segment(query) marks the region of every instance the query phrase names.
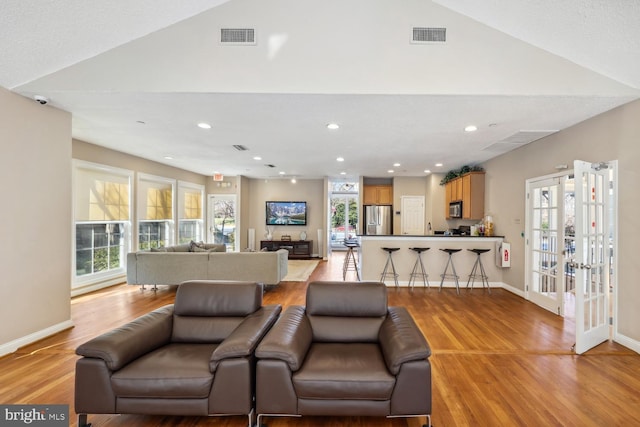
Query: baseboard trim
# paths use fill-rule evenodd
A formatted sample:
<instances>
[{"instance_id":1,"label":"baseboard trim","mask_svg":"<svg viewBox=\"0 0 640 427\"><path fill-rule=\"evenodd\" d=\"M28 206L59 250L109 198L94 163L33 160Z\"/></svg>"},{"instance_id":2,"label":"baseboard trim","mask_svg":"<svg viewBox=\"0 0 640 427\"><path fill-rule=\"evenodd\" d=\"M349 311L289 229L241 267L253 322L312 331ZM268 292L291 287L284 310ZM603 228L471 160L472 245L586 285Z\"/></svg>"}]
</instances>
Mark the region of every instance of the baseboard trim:
<instances>
[{"instance_id":1,"label":"baseboard trim","mask_svg":"<svg viewBox=\"0 0 640 427\"><path fill-rule=\"evenodd\" d=\"M523 292L506 284L501 282L489 282L489 286L491 289L498 288L503 288L513 293L522 296ZM447 281L443 283L443 288L455 288L455 282L449 282ZM438 281L436 282L430 281L430 288L440 288L440 282ZM409 281L398 281L398 285L401 287L409 287ZM384 282L387 287L395 287L395 283L389 279ZM414 287L424 288L424 285L422 281L418 279L415 284ZM467 283L460 281L459 284L460 289L467 289ZM482 289L482 284L477 282L476 282L473 287L474 290L478 289ZM470 285L468 289L472 289Z\"/></svg>"},{"instance_id":2,"label":"baseboard trim","mask_svg":"<svg viewBox=\"0 0 640 427\"><path fill-rule=\"evenodd\" d=\"M4 344L0 345L0 357L16 352L20 348L35 342L67 329L74 327L74 322L70 319L68 320L51 326L47 328L9 342Z\"/></svg>"},{"instance_id":3,"label":"baseboard trim","mask_svg":"<svg viewBox=\"0 0 640 427\"><path fill-rule=\"evenodd\" d=\"M614 341L634 351L635 352L640 354L640 342L624 335L619 333L615 333L614 336Z\"/></svg>"},{"instance_id":4,"label":"baseboard trim","mask_svg":"<svg viewBox=\"0 0 640 427\"><path fill-rule=\"evenodd\" d=\"M126 283L126 276L118 276L100 282L88 284L84 286L73 288L71 290L70 296L73 297L79 296L85 294L99 290L116 285Z\"/></svg>"}]
</instances>

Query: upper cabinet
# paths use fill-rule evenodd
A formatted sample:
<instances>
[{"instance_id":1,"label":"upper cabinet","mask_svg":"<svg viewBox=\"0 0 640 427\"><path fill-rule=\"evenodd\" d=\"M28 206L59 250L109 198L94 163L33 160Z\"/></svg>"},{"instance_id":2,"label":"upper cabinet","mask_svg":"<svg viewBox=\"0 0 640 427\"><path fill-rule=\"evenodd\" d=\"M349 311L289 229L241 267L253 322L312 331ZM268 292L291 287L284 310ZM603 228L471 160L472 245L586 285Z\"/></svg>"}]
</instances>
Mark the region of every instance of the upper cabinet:
<instances>
[{"instance_id":1,"label":"upper cabinet","mask_svg":"<svg viewBox=\"0 0 640 427\"><path fill-rule=\"evenodd\" d=\"M364 185L363 198L363 205L393 205L393 190L391 185Z\"/></svg>"},{"instance_id":2,"label":"upper cabinet","mask_svg":"<svg viewBox=\"0 0 640 427\"><path fill-rule=\"evenodd\" d=\"M463 219L482 219L484 215L485 181L485 172L470 172L462 176L454 179L445 184L445 208L446 218L449 219L449 205L451 202L462 201L462 209Z\"/></svg>"}]
</instances>

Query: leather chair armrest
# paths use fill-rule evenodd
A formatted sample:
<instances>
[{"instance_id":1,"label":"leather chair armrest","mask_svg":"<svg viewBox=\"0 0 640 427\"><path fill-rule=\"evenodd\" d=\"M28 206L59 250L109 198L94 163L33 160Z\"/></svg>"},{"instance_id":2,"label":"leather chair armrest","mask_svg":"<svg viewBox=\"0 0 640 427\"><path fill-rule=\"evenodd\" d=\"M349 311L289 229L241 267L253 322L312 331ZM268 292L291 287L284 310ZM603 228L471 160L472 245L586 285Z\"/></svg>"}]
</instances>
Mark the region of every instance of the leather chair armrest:
<instances>
[{"instance_id":1,"label":"leather chair armrest","mask_svg":"<svg viewBox=\"0 0 640 427\"><path fill-rule=\"evenodd\" d=\"M428 358L431 354L431 350L429 345L407 309L403 307L389 307L387 316L380 329L379 336L379 341L388 369L393 375L397 375L402 364L409 361L423 360Z\"/></svg>"},{"instance_id":2,"label":"leather chair armrest","mask_svg":"<svg viewBox=\"0 0 640 427\"><path fill-rule=\"evenodd\" d=\"M287 308L278 321L261 342L256 350L256 356L260 359L274 359L286 362L290 369L294 372L298 370L301 366L311 345L312 339L312 332L310 324L305 312L305 308L301 306L291 306Z\"/></svg>"},{"instance_id":3,"label":"leather chair armrest","mask_svg":"<svg viewBox=\"0 0 640 427\"><path fill-rule=\"evenodd\" d=\"M255 312L245 318L220 345L216 348L212 354L210 362L210 368L211 372L215 371L219 362L227 358L246 357L252 355L260 341L273 325L276 321L282 309L281 305L275 304L262 307Z\"/></svg>"},{"instance_id":4,"label":"leather chair armrest","mask_svg":"<svg viewBox=\"0 0 640 427\"><path fill-rule=\"evenodd\" d=\"M79 346L76 350L76 354L86 357L103 359L110 370L116 371L131 361L169 342L171 335L173 320L173 305L167 305L140 317L122 326L101 335Z\"/></svg>"}]
</instances>

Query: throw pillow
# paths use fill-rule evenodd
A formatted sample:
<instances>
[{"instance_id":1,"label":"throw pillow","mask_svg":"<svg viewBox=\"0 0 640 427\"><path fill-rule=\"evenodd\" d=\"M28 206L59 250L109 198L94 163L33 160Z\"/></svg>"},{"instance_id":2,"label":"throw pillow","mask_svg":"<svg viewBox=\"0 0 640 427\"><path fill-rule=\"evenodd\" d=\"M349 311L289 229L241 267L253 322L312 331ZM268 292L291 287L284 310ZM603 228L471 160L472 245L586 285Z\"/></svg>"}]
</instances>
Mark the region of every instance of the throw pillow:
<instances>
[{"instance_id":1,"label":"throw pillow","mask_svg":"<svg viewBox=\"0 0 640 427\"><path fill-rule=\"evenodd\" d=\"M190 243L189 251L192 252L199 252L206 251L206 250L204 242L196 242L192 240Z\"/></svg>"},{"instance_id":2,"label":"throw pillow","mask_svg":"<svg viewBox=\"0 0 640 427\"><path fill-rule=\"evenodd\" d=\"M159 248L151 248L150 251L153 252L167 252L167 249L163 247Z\"/></svg>"}]
</instances>

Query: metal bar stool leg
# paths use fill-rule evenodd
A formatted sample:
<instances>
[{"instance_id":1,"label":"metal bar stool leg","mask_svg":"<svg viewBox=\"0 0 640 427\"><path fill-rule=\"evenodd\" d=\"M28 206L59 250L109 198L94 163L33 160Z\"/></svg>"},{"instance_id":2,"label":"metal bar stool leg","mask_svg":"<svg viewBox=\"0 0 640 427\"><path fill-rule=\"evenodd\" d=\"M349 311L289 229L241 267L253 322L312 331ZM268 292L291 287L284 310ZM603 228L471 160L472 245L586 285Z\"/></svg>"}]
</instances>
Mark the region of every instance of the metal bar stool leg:
<instances>
[{"instance_id":1,"label":"metal bar stool leg","mask_svg":"<svg viewBox=\"0 0 640 427\"><path fill-rule=\"evenodd\" d=\"M477 275L478 263L480 258L477 256L471 271L467 284L467 288L469 288L469 283L471 283L471 289L473 289L474 282Z\"/></svg>"},{"instance_id":2,"label":"metal bar stool leg","mask_svg":"<svg viewBox=\"0 0 640 427\"><path fill-rule=\"evenodd\" d=\"M398 248L389 248L383 247L382 249L387 252L387 260L384 267L381 277L380 281L384 283L385 279L389 276L393 276L395 287L399 287L398 279L398 275L396 271L392 256L392 253L400 249ZM391 268L391 272L389 272L389 265Z\"/></svg>"},{"instance_id":3,"label":"metal bar stool leg","mask_svg":"<svg viewBox=\"0 0 640 427\"><path fill-rule=\"evenodd\" d=\"M429 248L417 248L409 248L413 251L417 253L417 257L415 262L411 273L409 277L409 285L412 292L415 285L416 279L417 277L421 277L423 281L424 287L430 287L428 279L428 275L425 268L421 255L424 251L431 249Z\"/></svg>"},{"instance_id":4,"label":"metal bar stool leg","mask_svg":"<svg viewBox=\"0 0 640 427\"><path fill-rule=\"evenodd\" d=\"M456 291L459 296L459 292L460 294L459 287L459 277L457 274L453 260L452 255L458 252L462 249L439 249L448 254L448 259L443 274L441 274L442 279L440 286L440 291L442 290L443 284L446 277L450 277L454 279L456 287ZM450 264L452 269L453 274L448 274L447 271Z\"/></svg>"},{"instance_id":5,"label":"metal bar stool leg","mask_svg":"<svg viewBox=\"0 0 640 427\"><path fill-rule=\"evenodd\" d=\"M478 255L479 264L482 276L483 283L483 287L484 287L486 283L486 286L489 294L491 294L491 291L488 280L488 276L487 276L483 265L481 259L480 255Z\"/></svg>"},{"instance_id":6,"label":"metal bar stool leg","mask_svg":"<svg viewBox=\"0 0 640 427\"><path fill-rule=\"evenodd\" d=\"M348 271L355 271L357 279L359 281L362 279L360 279L358 263L355 256L355 248L360 247L355 244L347 244L347 253L343 265L343 280L346 280L346 276Z\"/></svg>"},{"instance_id":7,"label":"metal bar stool leg","mask_svg":"<svg viewBox=\"0 0 640 427\"><path fill-rule=\"evenodd\" d=\"M491 291L488 280L488 277L484 268L481 257L482 254L490 251L490 249L467 249L471 252L476 253L476 260L474 264L468 279L467 288L471 282L471 290L472 290L476 278L481 278L483 289L486 285L489 295Z\"/></svg>"}]
</instances>

